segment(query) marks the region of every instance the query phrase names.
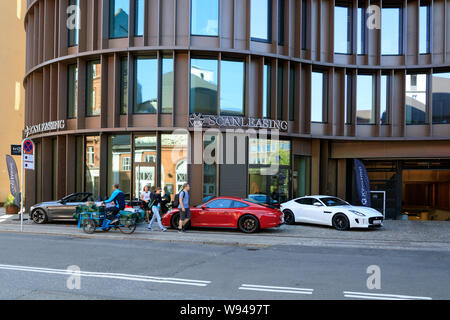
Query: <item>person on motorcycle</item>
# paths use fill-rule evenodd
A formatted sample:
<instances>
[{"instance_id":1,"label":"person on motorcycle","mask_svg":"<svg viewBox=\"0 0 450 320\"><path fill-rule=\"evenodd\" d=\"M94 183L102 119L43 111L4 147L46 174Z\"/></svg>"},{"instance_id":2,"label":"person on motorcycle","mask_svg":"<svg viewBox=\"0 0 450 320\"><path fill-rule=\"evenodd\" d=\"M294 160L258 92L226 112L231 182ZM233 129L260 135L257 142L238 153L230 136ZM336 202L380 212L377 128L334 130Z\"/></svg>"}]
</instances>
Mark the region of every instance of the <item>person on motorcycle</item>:
<instances>
[{"instance_id":1,"label":"person on motorcycle","mask_svg":"<svg viewBox=\"0 0 450 320\"><path fill-rule=\"evenodd\" d=\"M112 222L108 223L111 225L115 224L119 222L119 219L120 211L125 209L125 196L123 192L118 188L120 188L119 184L115 184L114 186L113 184L113 192L110 198L109 199L104 201L103 203L105 204L114 202L115 206L110 207L106 209L106 218Z\"/></svg>"}]
</instances>

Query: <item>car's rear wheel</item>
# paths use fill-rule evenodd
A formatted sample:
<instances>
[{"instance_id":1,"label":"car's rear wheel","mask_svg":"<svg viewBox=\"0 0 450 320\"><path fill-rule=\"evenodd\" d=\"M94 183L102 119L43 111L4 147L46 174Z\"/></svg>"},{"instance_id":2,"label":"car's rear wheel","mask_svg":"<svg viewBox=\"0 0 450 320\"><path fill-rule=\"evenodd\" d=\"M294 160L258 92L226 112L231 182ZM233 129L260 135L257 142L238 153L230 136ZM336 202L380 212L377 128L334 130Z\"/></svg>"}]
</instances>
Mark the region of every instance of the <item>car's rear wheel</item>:
<instances>
[{"instance_id":1,"label":"car's rear wheel","mask_svg":"<svg viewBox=\"0 0 450 320\"><path fill-rule=\"evenodd\" d=\"M333 218L333 227L338 230L341 231L345 231L349 229L350 228L350 224L348 219L346 215L341 213L342 214L336 214Z\"/></svg>"},{"instance_id":2,"label":"car's rear wheel","mask_svg":"<svg viewBox=\"0 0 450 320\"><path fill-rule=\"evenodd\" d=\"M287 209L283 211L285 224L289 225L293 225L295 222L295 216L291 210Z\"/></svg>"},{"instance_id":3,"label":"car's rear wheel","mask_svg":"<svg viewBox=\"0 0 450 320\"><path fill-rule=\"evenodd\" d=\"M48 217L46 212L42 209L37 209L34 211L33 212L31 217L34 223L39 224L44 224L48 222Z\"/></svg>"},{"instance_id":4,"label":"car's rear wheel","mask_svg":"<svg viewBox=\"0 0 450 320\"><path fill-rule=\"evenodd\" d=\"M244 215L239 219L238 226L241 231L245 233L254 233L258 231L260 226L259 221L257 218L251 215Z\"/></svg>"}]
</instances>

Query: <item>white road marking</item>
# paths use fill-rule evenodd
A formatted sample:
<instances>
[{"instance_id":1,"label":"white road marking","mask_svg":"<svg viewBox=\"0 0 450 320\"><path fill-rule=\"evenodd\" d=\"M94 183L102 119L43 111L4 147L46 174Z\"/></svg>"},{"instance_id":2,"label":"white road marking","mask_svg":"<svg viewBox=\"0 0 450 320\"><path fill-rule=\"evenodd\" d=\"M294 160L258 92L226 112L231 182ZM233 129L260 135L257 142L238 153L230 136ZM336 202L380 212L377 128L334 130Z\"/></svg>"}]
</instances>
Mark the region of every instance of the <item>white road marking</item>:
<instances>
[{"instance_id":1,"label":"white road marking","mask_svg":"<svg viewBox=\"0 0 450 320\"><path fill-rule=\"evenodd\" d=\"M61 269L40 268L23 266L3 265L0 264L0 269L3 270L19 271L24 272L32 272L39 273L54 274L70 276L77 275L84 277L104 278L113 279L135 281L146 282L150 282L172 284L185 285L205 287L211 283L211 281L195 280L175 278L156 277L139 275L135 275L115 273L111 273L89 272L85 271L75 272L67 270Z\"/></svg>"},{"instance_id":2,"label":"white road marking","mask_svg":"<svg viewBox=\"0 0 450 320\"><path fill-rule=\"evenodd\" d=\"M356 292L344 291L344 297L351 298L369 299L380 300L432 300L432 298L431 297L409 296L405 295L387 294L366 293L360 292Z\"/></svg>"},{"instance_id":3,"label":"white road marking","mask_svg":"<svg viewBox=\"0 0 450 320\"><path fill-rule=\"evenodd\" d=\"M259 291L264 292L289 293L292 294L305 294L310 295L313 293L314 289L299 288L289 287L269 286L257 285L246 284L243 284L239 287L239 291L240 290Z\"/></svg>"}]
</instances>

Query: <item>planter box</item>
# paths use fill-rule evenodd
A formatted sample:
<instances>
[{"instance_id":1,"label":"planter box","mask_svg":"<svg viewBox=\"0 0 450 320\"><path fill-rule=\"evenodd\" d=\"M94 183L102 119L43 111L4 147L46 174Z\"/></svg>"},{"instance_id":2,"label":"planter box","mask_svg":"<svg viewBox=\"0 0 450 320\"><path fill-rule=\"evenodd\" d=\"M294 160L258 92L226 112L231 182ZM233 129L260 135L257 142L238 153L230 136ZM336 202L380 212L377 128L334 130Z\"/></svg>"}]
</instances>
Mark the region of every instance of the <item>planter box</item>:
<instances>
[{"instance_id":1,"label":"planter box","mask_svg":"<svg viewBox=\"0 0 450 320\"><path fill-rule=\"evenodd\" d=\"M10 207L6 207L6 214L18 214L19 212L19 208L15 206L8 206Z\"/></svg>"}]
</instances>

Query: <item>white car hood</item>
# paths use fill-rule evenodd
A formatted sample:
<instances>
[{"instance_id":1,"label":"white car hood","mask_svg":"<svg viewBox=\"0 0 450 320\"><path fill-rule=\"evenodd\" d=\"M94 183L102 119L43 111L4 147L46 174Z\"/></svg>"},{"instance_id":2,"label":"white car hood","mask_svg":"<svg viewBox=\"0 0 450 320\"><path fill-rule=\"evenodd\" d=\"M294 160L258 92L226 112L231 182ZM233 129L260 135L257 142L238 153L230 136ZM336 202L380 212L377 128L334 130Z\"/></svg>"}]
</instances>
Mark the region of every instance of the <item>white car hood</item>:
<instances>
[{"instance_id":1,"label":"white car hood","mask_svg":"<svg viewBox=\"0 0 450 320\"><path fill-rule=\"evenodd\" d=\"M382 213L381 213L375 209L369 207L359 206L346 206L344 207L348 210L352 210L357 211L364 214L367 217L377 217L382 216Z\"/></svg>"}]
</instances>

